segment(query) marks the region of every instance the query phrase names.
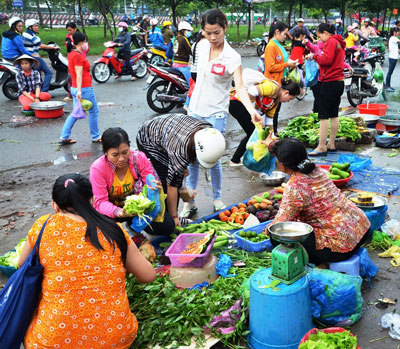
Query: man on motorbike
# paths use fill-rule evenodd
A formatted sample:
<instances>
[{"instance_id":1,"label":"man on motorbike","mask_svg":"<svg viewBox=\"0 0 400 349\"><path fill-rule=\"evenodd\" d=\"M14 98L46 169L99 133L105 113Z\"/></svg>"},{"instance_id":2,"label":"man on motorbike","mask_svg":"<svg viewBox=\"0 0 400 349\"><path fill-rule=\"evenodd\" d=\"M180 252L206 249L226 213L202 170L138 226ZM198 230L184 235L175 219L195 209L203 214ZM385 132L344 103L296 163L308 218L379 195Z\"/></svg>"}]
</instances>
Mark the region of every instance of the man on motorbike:
<instances>
[{"instance_id":1,"label":"man on motorbike","mask_svg":"<svg viewBox=\"0 0 400 349\"><path fill-rule=\"evenodd\" d=\"M162 32L164 41L166 44L167 45L169 44L174 36L174 34L170 28L170 27L172 24L172 22L168 20L162 23L163 27Z\"/></svg>"},{"instance_id":2,"label":"man on motorbike","mask_svg":"<svg viewBox=\"0 0 400 349\"><path fill-rule=\"evenodd\" d=\"M150 19L146 14L145 16L144 14L143 19L138 25L138 27L140 30L145 32L145 45L148 46L148 27L150 24Z\"/></svg>"},{"instance_id":3,"label":"man on motorbike","mask_svg":"<svg viewBox=\"0 0 400 349\"><path fill-rule=\"evenodd\" d=\"M154 48L164 51L166 51L168 47L164 42L164 40L163 35L161 29L157 27L158 21L156 18L152 18L150 22L151 28L149 32L149 37L152 43Z\"/></svg>"},{"instance_id":4,"label":"man on motorbike","mask_svg":"<svg viewBox=\"0 0 400 349\"><path fill-rule=\"evenodd\" d=\"M361 32L363 36L367 38L371 36L377 36L377 34L373 26L372 26L369 18L367 18L364 20L364 24L361 28Z\"/></svg>"},{"instance_id":5,"label":"man on motorbike","mask_svg":"<svg viewBox=\"0 0 400 349\"><path fill-rule=\"evenodd\" d=\"M2 33L2 37L1 50L3 58L10 61L14 61L18 57L24 54L31 55L25 48L21 38L21 34L23 30L23 22L21 18L14 16L9 21L10 29Z\"/></svg>"},{"instance_id":6,"label":"man on motorbike","mask_svg":"<svg viewBox=\"0 0 400 349\"><path fill-rule=\"evenodd\" d=\"M25 23L27 31L22 34L23 43L26 49L40 64L36 70L44 72L44 78L43 85L41 91L44 92L48 92L52 78L52 70L48 66L46 62L40 57L39 53L39 49L54 50L60 49L58 46L54 46L46 45L42 43L40 38L37 34L39 33L39 23L37 19L28 19Z\"/></svg>"},{"instance_id":7,"label":"man on motorbike","mask_svg":"<svg viewBox=\"0 0 400 349\"><path fill-rule=\"evenodd\" d=\"M131 51L130 46L131 42L131 38L129 33L128 32L128 27L127 23L123 22L119 22L118 25L119 34L117 38L116 37L115 42L119 42L119 45L117 45L121 48L119 49L117 57L124 60L129 74L131 75L131 81L132 81L136 80L130 63ZM117 75L116 74L115 79L117 79L121 77L121 75Z\"/></svg>"}]
</instances>

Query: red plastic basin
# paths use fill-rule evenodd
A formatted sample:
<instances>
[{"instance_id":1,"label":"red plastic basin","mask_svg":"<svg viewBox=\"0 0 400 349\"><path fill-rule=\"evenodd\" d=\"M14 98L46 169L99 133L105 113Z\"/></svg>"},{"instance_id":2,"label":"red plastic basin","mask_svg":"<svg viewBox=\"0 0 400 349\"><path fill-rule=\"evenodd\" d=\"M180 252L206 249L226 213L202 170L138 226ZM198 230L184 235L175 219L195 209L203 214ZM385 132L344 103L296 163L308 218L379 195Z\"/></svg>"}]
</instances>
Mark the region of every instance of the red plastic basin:
<instances>
[{"instance_id":1,"label":"red plastic basin","mask_svg":"<svg viewBox=\"0 0 400 349\"><path fill-rule=\"evenodd\" d=\"M60 107L62 108L51 110L34 110L35 114L35 115L37 118L46 119L57 118L63 116L63 107Z\"/></svg>"},{"instance_id":2,"label":"red plastic basin","mask_svg":"<svg viewBox=\"0 0 400 349\"><path fill-rule=\"evenodd\" d=\"M305 342L309 339L309 336L313 334L317 334L317 330L318 331L326 333L340 333L346 331L344 328L338 327L331 327L329 328L321 329L313 328L305 334L301 341L300 341L299 345ZM355 336L351 333L350 331L350 335L353 336ZM358 349L361 349L361 347L357 346Z\"/></svg>"},{"instance_id":3,"label":"red plastic basin","mask_svg":"<svg viewBox=\"0 0 400 349\"><path fill-rule=\"evenodd\" d=\"M386 112L388 108L388 105L384 104L371 103L367 104L362 104L357 106L357 110L358 109L360 114L370 114L379 116L383 116L386 115Z\"/></svg>"},{"instance_id":4,"label":"red plastic basin","mask_svg":"<svg viewBox=\"0 0 400 349\"><path fill-rule=\"evenodd\" d=\"M339 188L344 186L349 182L352 177L353 179L353 173L354 172L350 171L350 176L347 178L346 179L332 180L335 185ZM317 166L329 172L330 165L325 165L319 164Z\"/></svg>"}]
</instances>

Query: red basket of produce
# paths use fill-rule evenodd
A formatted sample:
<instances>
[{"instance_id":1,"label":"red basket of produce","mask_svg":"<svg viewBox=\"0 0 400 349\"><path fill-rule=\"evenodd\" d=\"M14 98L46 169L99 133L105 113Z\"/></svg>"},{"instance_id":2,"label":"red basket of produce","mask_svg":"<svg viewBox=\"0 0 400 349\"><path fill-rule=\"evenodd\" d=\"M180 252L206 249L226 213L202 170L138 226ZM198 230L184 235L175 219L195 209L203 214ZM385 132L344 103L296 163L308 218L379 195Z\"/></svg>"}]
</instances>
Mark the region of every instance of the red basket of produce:
<instances>
[{"instance_id":1,"label":"red basket of produce","mask_svg":"<svg viewBox=\"0 0 400 349\"><path fill-rule=\"evenodd\" d=\"M357 338L351 332L344 329L340 327L330 327L332 328L320 329L313 328L306 333L300 342L299 349L305 349L314 348L316 343L322 345L321 347L326 347L330 344L331 346L334 345L340 341L343 348L350 349L362 349L357 344ZM325 344L327 346L323 346Z\"/></svg>"},{"instance_id":2,"label":"red basket of produce","mask_svg":"<svg viewBox=\"0 0 400 349\"><path fill-rule=\"evenodd\" d=\"M360 114L370 114L379 116L383 116L385 115L388 108L388 105L384 104L370 103L368 104L362 104L357 106L358 111L359 109Z\"/></svg>"},{"instance_id":3,"label":"red basket of produce","mask_svg":"<svg viewBox=\"0 0 400 349\"><path fill-rule=\"evenodd\" d=\"M319 164L317 166L326 171L332 180L335 185L339 188L345 186L353 177L353 172L349 170L347 172L348 174L348 177L346 178L334 179L334 177L333 177L335 174L329 171L334 164L330 165L325 165ZM338 168L340 172L341 171L345 172L347 171L345 171ZM339 173L341 173L337 171L335 171L333 172ZM340 176L339 174L335 176ZM346 165L344 164L339 164L342 165Z\"/></svg>"},{"instance_id":4,"label":"red basket of produce","mask_svg":"<svg viewBox=\"0 0 400 349\"><path fill-rule=\"evenodd\" d=\"M33 103L29 106L34 110L36 118L46 119L62 117L64 112L63 109L66 104L66 103L58 101L49 101L45 102L41 102Z\"/></svg>"},{"instance_id":5,"label":"red basket of produce","mask_svg":"<svg viewBox=\"0 0 400 349\"><path fill-rule=\"evenodd\" d=\"M166 252L165 255L170 258L171 265L175 267L195 267L200 268L206 263L207 259L210 254L216 238L216 234L211 235L207 233L198 234L182 233L176 239Z\"/></svg>"}]
</instances>

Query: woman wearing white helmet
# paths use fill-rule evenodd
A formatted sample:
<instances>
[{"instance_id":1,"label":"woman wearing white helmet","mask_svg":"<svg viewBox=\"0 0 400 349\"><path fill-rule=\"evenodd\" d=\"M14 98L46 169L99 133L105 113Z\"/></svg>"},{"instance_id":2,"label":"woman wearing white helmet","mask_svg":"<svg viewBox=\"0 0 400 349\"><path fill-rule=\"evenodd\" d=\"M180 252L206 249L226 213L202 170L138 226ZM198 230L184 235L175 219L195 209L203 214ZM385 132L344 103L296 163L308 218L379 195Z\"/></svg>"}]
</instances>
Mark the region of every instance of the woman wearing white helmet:
<instances>
[{"instance_id":1,"label":"woman wearing white helmet","mask_svg":"<svg viewBox=\"0 0 400 349\"><path fill-rule=\"evenodd\" d=\"M21 18L15 16L10 18L8 22L10 27L10 29L2 33L2 37L1 50L3 58L10 61L14 61L18 57L24 54L31 55L25 48L22 39L21 34L23 31L23 22Z\"/></svg>"},{"instance_id":2,"label":"woman wearing white helmet","mask_svg":"<svg viewBox=\"0 0 400 349\"><path fill-rule=\"evenodd\" d=\"M39 23L37 19L28 19L25 23L27 30L22 35L22 40L24 45L26 49L40 64L36 70L44 72L44 78L42 88L42 92L48 92L52 78L52 70L48 66L46 62L40 57L39 53L39 49L54 50L60 49L56 46L52 46L43 44L39 36L37 35L39 31Z\"/></svg>"},{"instance_id":3,"label":"woman wearing white helmet","mask_svg":"<svg viewBox=\"0 0 400 349\"><path fill-rule=\"evenodd\" d=\"M131 49L130 45L131 43L131 39L130 35L128 31L128 26L126 22L119 22L118 25L119 34L115 41L119 43L119 49L117 57L123 59L125 62L125 64L129 74L131 75L131 81L132 81L136 80L132 68L130 61L131 53ZM117 79L121 77L121 75L117 75L116 74L115 79Z\"/></svg>"},{"instance_id":4,"label":"woman wearing white helmet","mask_svg":"<svg viewBox=\"0 0 400 349\"><path fill-rule=\"evenodd\" d=\"M183 21L178 24L178 31L175 39L173 45L173 54L174 52L173 61L173 68L174 68L182 72L186 79L189 85L190 82L191 74L189 63L190 61L191 51L191 46L188 40L192 33L193 27L187 22Z\"/></svg>"},{"instance_id":5,"label":"woman wearing white helmet","mask_svg":"<svg viewBox=\"0 0 400 349\"><path fill-rule=\"evenodd\" d=\"M139 130L136 138L136 142L139 150L145 153L150 160L162 183L164 190L167 194L167 210L174 220L176 225L181 226L181 221L178 217L177 211L179 198L178 189L182 186L184 178L187 174L189 164L197 160L204 168L210 168L214 166L223 154L225 150L225 140L221 132L214 128L208 122L199 120L193 117L181 114L173 114L156 117L145 123Z\"/></svg>"},{"instance_id":6,"label":"woman wearing white helmet","mask_svg":"<svg viewBox=\"0 0 400 349\"><path fill-rule=\"evenodd\" d=\"M168 47L167 46L164 41L164 38L161 29L157 27L158 23L158 21L155 17L150 20L151 29L149 31L149 38L152 43L153 47L159 49L163 51L166 51Z\"/></svg>"}]
</instances>

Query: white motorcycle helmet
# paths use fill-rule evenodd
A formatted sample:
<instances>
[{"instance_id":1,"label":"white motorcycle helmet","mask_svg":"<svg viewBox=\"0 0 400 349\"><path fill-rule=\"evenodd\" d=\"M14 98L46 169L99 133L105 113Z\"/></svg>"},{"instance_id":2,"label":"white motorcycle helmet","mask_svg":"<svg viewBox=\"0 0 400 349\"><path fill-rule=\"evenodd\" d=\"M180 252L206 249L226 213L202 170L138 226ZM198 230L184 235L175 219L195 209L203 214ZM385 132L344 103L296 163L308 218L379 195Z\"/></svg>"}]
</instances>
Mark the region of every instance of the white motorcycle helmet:
<instances>
[{"instance_id":1,"label":"white motorcycle helmet","mask_svg":"<svg viewBox=\"0 0 400 349\"><path fill-rule=\"evenodd\" d=\"M185 30L193 31L193 28L188 22L184 21L183 21L178 24L178 31Z\"/></svg>"},{"instance_id":2,"label":"white motorcycle helmet","mask_svg":"<svg viewBox=\"0 0 400 349\"><path fill-rule=\"evenodd\" d=\"M28 28L39 23L37 19L27 19L25 23L26 28Z\"/></svg>"},{"instance_id":3,"label":"white motorcycle helmet","mask_svg":"<svg viewBox=\"0 0 400 349\"><path fill-rule=\"evenodd\" d=\"M152 26L156 26L158 24L158 20L156 18L152 18L150 21L150 25Z\"/></svg>"},{"instance_id":4,"label":"white motorcycle helmet","mask_svg":"<svg viewBox=\"0 0 400 349\"><path fill-rule=\"evenodd\" d=\"M206 128L200 130L196 132L194 136L195 150L197 159L201 165L205 168L211 168L215 166L217 162L222 156L224 153L226 145L224 137L220 131L214 128Z\"/></svg>"},{"instance_id":5,"label":"white motorcycle helmet","mask_svg":"<svg viewBox=\"0 0 400 349\"><path fill-rule=\"evenodd\" d=\"M20 17L16 16L11 17L8 21L8 23L10 27L11 28L13 24L19 21L23 22L23 21Z\"/></svg>"}]
</instances>

